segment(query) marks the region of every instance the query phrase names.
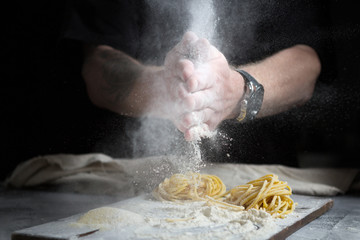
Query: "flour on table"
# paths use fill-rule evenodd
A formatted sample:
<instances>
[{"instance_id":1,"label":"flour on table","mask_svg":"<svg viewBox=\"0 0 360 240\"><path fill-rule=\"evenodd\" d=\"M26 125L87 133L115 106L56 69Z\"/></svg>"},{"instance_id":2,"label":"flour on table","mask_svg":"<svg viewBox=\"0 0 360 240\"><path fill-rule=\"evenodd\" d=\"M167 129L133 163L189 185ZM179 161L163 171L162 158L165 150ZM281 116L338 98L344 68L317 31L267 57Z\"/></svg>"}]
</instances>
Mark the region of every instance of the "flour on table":
<instances>
[{"instance_id":1,"label":"flour on table","mask_svg":"<svg viewBox=\"0 0 360 240\"><path fill-rule=\"evenodd\" d=\"M110 229L120 227L126 225L135 225L144 223L144 218L140 215L136 213L122 209L111 207L102 207L91 210L82 216L77 222L79 224L85 224L89 226L94 227L101 229Z\"/></svg>"},{"instance_id":2,"label":"flour on table","mask_svg":"<svg viewBox=\"0 0 360 240\"><path fill-rule=\"evenodd\" d=\"M150 232L142 231L140 228L136 233L139 238L174 239L178 240L185 239L265 239L270 237L276 227L274 220L269 214L261 210L251 209L247 211L235 211L230 209L226 209L215 205L209 205L204 202L189 202L181 204L169 202L164 202L162 207L152 210L155 212L167 212L167 217L160 218L155 215L146 216L145 219L152 227L158 229L155 236Z\"/></svg>"},{"instance_id":3,"label":"flour on table","mask_svg":"<svg viewBox=\"0 0 360 240\"><path fill-rule=\"evenodd\" d=\"M274 218L264 211L253 209L246 211L238 211L203 201L193 201L179 203L154 201L152 198L148 199L140 198L121 202L121 207L104 207L92 210L83 215L76 223L76 226L88 226L93 228L103 230L86 237L89 239L118 239L118 235L123 239L165 239L181 240L186 239L197 240L210 239L214 240L233 239L243 239L258 240L269 239L274 233L279 228Z\"/></svg>"}]
</instances>

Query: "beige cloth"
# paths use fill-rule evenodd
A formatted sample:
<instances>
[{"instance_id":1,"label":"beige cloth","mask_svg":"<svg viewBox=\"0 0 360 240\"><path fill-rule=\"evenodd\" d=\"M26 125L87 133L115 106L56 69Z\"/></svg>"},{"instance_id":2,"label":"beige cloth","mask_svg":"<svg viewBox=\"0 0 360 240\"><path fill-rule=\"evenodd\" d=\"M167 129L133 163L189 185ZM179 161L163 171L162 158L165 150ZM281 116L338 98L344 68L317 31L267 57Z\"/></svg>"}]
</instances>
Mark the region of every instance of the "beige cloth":
<instances>
[{"instance_id":1,"label":"beige cloth","mask_svg":"<svg viewBox=\"0 0 360 240\"><path fill-rule=\"evenodd\" d=\"M112 194L130 197L142 192L151 190L165 178L179 171L181 166L179 158L174 156L153 157L136 159L114 159L103 154L87 154L81 155L60 154L35 157L19 165L6 182L6 185L21 188L48 185L56 186L58 190L97 194ZM309 195L330 196L347 192L359 171L358 169L337 169L311 168L303 169L288 167L280 165L263 165L219 163L215 164L208 164L201 172L219 176L228 188L243 184L267 174L273 173L279 176L280 180L287 181L292 188L294 193Z\"/></svg>"},{"instance_id":2,"label":"beige cloth","mask_svg":"<svg viewBox=\"0 0 360 240\"><path fill-rule=\"evenodd\" d=\"M304 169L288 167L281 165L262 165L240 164L220 164L220 166L216 165L208 167L206 171L210 174L215 174L220 177L229 188L234 187L240 183L245 183L270 173L278 175L280 180L288 182L289 186L292 188L294 193L308 195L323 195L332 196L338 194L343 194L348 191L356 176L359 170L355 169L342 169L320 168L302 168Z\"/></svg>"}]
</instances>

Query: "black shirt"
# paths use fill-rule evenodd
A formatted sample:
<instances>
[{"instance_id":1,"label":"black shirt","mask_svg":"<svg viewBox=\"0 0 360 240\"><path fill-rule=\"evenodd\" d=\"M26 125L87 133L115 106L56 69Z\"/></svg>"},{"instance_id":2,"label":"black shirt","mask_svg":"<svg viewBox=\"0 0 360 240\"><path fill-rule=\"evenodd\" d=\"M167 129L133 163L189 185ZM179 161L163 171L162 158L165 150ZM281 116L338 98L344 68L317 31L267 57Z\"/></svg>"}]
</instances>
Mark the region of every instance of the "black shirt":
<instances>
[{"instance_id":1,"label":"black shirt","mask_svg":"<svg viewBox=\"0 0 360 240\"><path fill-rule=\"evenodd\" d=\"M169 0L135 0L131 1L115 0L70 0L64 5L65 1L32 2L15 5L8 21L4 22L4 41L2 52L8 57L3 68L2 95L3 134L4 146L3 157L5 164L0 170L1 177L15 167L17 163L38 155L62 153L77 153L102 152L115 157L129 157L160 153L140 150L144 144L163 145L163 151L159 154L171 152L171 144L160 143L155 135L146 135L145 142L142 128L157 133L158 128L152 128L137 119L129 119L97 108L89 101L81 74L82 54L82 42L109 44L144 62L162 64L166 52L179 41L184 32L191 27L192 18L203 14L204 8L198 6L189 12L188 3L201 1ZM204 143L204 153L207 159L221 161L228 153L232 156L225 161L294 164L298 152L317 152L340 156L341 167L348 163L352 156L356 158L359 147L360 92L359 83L359 39L360 33L359 16L356 5L334 0L291 0L287 1L273 0L214 0L216 30L211 41L227 58L232 64L241 64L261 59L279 50L298 43L309 44L319 53L322 64L322 71L312 100L303 107L272 117L241 125L223 127L228 137L213 143ZM183 141L181 135L174 141L176 145ZM171 125L167 125L169 130L176 131ZM204 31L209 29L206 24Z\"/></svg>"},{"instance_id":2,"label":"black shirt","mask_svg":"<svg viewBox=\"0 0 360 240\"><path fill-rule=\"evenodd\" d=\"M206 36L212 31L209 41L222 52L231 64L236 65L257 61L285 48L298 44L308 44L321 54L323 43L320 29L324 16L321 12L321 5L313 1L257 1L245 0L241 1L215 0L211 9L213 16L208 23L201 24L202 16L204 20L209 12L209 5L203 5L184 0L165 1L117 0L98 1L94 0L77 0L72 2L64 34L65 39L76 42L80 45L84 43L107 44L122 51L146 64L163 64L167 52L178 43L185 32L193 29L195 21L200 36ZM219 129L226 133L214 142L210 140L203 140L203 154L207 160L222 161L277 163L284 163L288 165L296 165L296 140L299 129L296 122L292 122L283 118L275 120L271 119L244 125L225 124ZM106 148L98 148L113 156L122 156L124 149L133 149L132 156L137 156L148 153L157 154L172 153L181 140L181 136L174 139L168 136L174 133L166 130L166 141L159 141L165 135L156 131L149 135L140 132L147 128L140 123L130 130L129 125L125 123L114 132L107 135L108 139L119 139L123 135L130 134L125 140L132 142L130 146L122 141L107 142ZM148 151L143 149L157 149Z\"/></svg>"},{"instance_id":3,"label":"black shirt","mask_svg":"<svg viewBox=\"0 0 360 240\"><path fill-rule=\"evenodd\" d=\"M210 40L225 56L231 63L240 64L261 59L275 52L296 44L304 44L311 45L320 52L319 35L319 26L320 10L318 5L309 1L287 1L280 4L279 1L253 1L247 0L239 1L219 0L213 1L213 6L209 8L209 1L199 1L199 5L185 0L161 1L157 0L152 1L134 0L108 0L104 1L88 0L77 0L72 2L64 37L94 44L106 44L116 48L143 62L162 64L166 54L174 45L180 41L182 36L187 30L191 30L195 22L206 31L214 31ZM210 22L200 23L204 14L204 20L211 10L213 17ZM200 37L207 34L199 32Z\"/></svg>"}]
</instances>

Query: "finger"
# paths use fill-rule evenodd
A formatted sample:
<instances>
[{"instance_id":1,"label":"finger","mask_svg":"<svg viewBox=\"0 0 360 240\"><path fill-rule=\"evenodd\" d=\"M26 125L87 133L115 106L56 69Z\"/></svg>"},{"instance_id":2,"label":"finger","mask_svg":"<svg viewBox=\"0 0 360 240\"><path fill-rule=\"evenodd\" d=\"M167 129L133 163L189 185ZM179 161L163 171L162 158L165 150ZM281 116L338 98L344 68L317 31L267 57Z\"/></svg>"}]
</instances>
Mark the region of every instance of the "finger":
<instances>
[{"instance_id":1,"label":"finger","mask_svg":"<svg viewBox=\"0 0 360 240\"><path fill-rule=\"evenodd\" d=\"M176 74L182 81L186 82L195 72L194 64L189 60L186 59L182 59L178 61L176 65Z\"/></svg>"},{"instance_id":2,"label":"finger","mask_svg":"<svg viewBox=\"0 0 360 240\"><path fill-rule=\"evenodd\" d=\"M174 124L179 131L183 133L184 133L189 129L185 127L177 120L173 122L175 123Z\"/></svg>"},{"instance_id":3,"label":"finger","mask_svg":"<svg viewBox=\"0 0 360 240\"><path fill-rule=\"evenodd\" d=\"M212 87L215 82L216 78L216 76L208 64L203 64L195 68L194 74L189 77L186 82L187 87L190 92L195 92L207 89Z\"/></svg>"},{"instance_id":4,"label":"finger","mask_svg":"<svg viewBox=\"0 0 360 240\"><path fill-rule=\"evenodd\" d=\"M186 140L186 141L190 141L199 140L199 134L196 134L193 128L189 128L188 130L187 128L185 132L184 130L184 136Z\"/></svg>"},{"instance_id":5,"label":"finger","mask_svg":"<svg viewBox=\"0 0 360 240\"><path fill-rule=\"evenodd\" d=\"M180 84L177 89L177 95L176 95L178 99L184 101L184 99L186 99L189 94L190 94L186 88L187 87L183 84ZM183 103L181 107L183 108Z\"/></svg>"},{"instance_id":6,"label":"finger","mask_svg":"<svg viewBox=\"0 0 360 240\"><path fill-rule=\"evenodd\" d=\"M192 126L196 125L200 123L201 122L196 119L195 120L193 113L189 112L188 112L179 117L179 121L178 122L182 129L187 129L191 127Z\"/></svg>"},{"instance_id":7,"label":"finger","mask_svg":"<svg viewBox=\"0 0 360 240\"><path fill-rule=\"evenodd\" d=\"M179 121L178 123L184 128L190 128L194 126L200 125L203 123L209 122L210 121L212 116L214 116L214 112L213 110L208 108L201 111L191 112L183 114L179 119Z\"/></svg>"},{"instance_id":8,"label":"finger","mask_svg":"<svg viewBox=\"0 0 360 240\"><path fill-rule=\"evenodd\" d=\"M203 38L198 38L195 34L191 32L187 32L180 43L177 47L178 52L183 53L183 56L188 59L195 62L196 63L201 63L206 61L211 52L211 45L207 39Z\"/></svg>"},{"instance_id":9,"label":"finger","mask_svg":"<svg viewBox=\"0 0 360 240\"><path fill-rule=\"evenodd\" d=\"M195 33L191 32L186 32L180 42L177 43L167 54L165 60L165 66L168 67L174 64L177 60L182 58L186 58L186 53L189 52L189 49L192 44L193 46L193 42L196 42L198 38Z\"/></svg>"},{"instance_id":10,"label":"finger","mask_svg":"<svg viewBox=\"0 0 360 240\"><path fill-rule=\"evenodd\" d=\"M217 100L216 92L211 89L205 89L207 90L200 91L186 95L183 100L183 106L187 111L191 112L195 111L199 111L206 108L212 108L217 109L219 104Z\"/></svg>"},{"instance_id":11,"label":"finger","mask_svg":"<svg viewBox=\"0 0 360 240\"><path fill-rule=\"evenodd\" d=\"M193 112L192 116L195 120L196 118L195 124L193 124L190 128L200 123L196 123L196 121L200 121L201 123L201 125L206 124L206 127L207 125L209 131L213 131L216 129L223 119L221 118L222 116L220 112L217 112L212 109L208 108L201 111Z\"/></svg>"},{"instance_id":12,"label":"finger","mask_svg":"<svg viewBox=\"0 0 360 240\"><path fill-rule=\"evenodd\" d=\"M192 47L197 40L199 39L195 33L189 31L185 33L182 39L175 47L175 51L182 56L182 57L187 58L189 52Z\"/></svg>"},{"instance_id":13,"label":"finger","mask_svg":"<svg viewBox=\"0 0 360 240\"><path fill-rule=\"evenodd\" d=\"M191 31L187 31L183 36L181 42L183 45L187 45L191 43L196 42L199 38L195 33Z\"/></svg>"},{"instance_id":14,"label":"finger","mask_svg":"<svg viewBox=\"0 0 360 240\"><path fill-rule=\"evenodd\" d=\"M186 141L192 141L193 139L192 140L192 135L190 129L187 129L184 133L184 137Z\"/></svg>"},{"instance_id":15,"label":"finger","mask_svg":"<svg viewBox=\"0 0 360 240\"><path fill-rule=\"evenodd\" d=\"M209 118L209 120L205 122L209 128L210 131L214 131L217 127L220 124L221 120L219 117L220 115L216 113L215 114L214 112L213 117Z\"/></svg>"},{"instance_id":16,"label":"finger","mask_svg":"<svg viewBox=\"0 0 360 240\"><path fill-rule=\"evenodd\" d=\"M203 110L195 112L192 112L192 121L193 121L190 127L197 125L199 125L205 123L211 123L211 117L212 119L215 115L215 113L212 109L208 108Z\"/></svg>"},{"instance_id":17,"label":"finger","mask_svg":"<svg viewBox=\"0 0 360 240\"><path fill-rule=\"evenodd\" d=\"M192 49L193 59L194 59L201 63L206 62L211 52L211 45L208 40L204 38L200 38L193 44Z\"/></svg>"},{"instance_id":18,"label":"finger","mask_svg":"<svg viewBox=\"0 0 360 240\"><path fill-rule=\"evenodd\" d=\"M184 43L182 51L184 51L184 57L192 61L197 65L198 65L207 61L208 57L210 54L211 46L208 40L202 38L195 41Z\"/></svg>"},{"instance_id":19,"label":"finger","mask_svg":"<svg viewBox=\"0 0 360 240\"><path fill-rule=\"evenodd\" d=\"M212 136L212 134L207 125L203 123L203 124L196 126L195 126L191 128L186 131L185 131L184 135L186 140L190 141L199 140L204 137L208 137Z\"/></svg>"},{"instance_id":20,"label":"finger","mask_svg":"<svg viewBox=\"0 0 360 240\"><path fill-rule=\"evenodd\" d=\"M212 109L208 108L205 109L201 111L195 112L196 117L195 115L194 117L198 119L201 119L201 122L205 123L209 122L212 116L214 116L214 111Z\"/></svg>"}]
</instances>

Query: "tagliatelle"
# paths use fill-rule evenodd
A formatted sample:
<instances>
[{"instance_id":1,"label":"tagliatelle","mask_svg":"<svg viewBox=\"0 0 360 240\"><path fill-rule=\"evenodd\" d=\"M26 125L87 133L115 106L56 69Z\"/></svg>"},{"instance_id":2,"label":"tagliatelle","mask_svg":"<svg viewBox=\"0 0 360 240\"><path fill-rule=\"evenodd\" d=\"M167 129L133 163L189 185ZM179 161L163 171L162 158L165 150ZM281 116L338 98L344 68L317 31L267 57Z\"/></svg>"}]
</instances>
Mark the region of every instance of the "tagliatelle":
<instances>
[{"instance_id":1,"label":"tagliatelle","mask_svg":"<svg viewBox=\"0 0 360 240\"><path fill-rule=\"evenodd\" d=\"M176 201L181 200L205 200L206 195L215 199L220 198L226 192L226 188L224 184L217 176L197 173L190 172L186 174L175 174L170 177L165 179L162 183L160 183L153 193L154 196L160 200Z\"/></svg>"},{"instance_id":2,"label":"tagliatelle","mask_svg":"<svg viewBox=\"0 0 360 240\"><path fill-rule=\"evenodd\" d=\"M226 187L222 181L217 176L190 172L186 174L175 174L165 180L153 191L153 195L159 200L174 201L192 200L193 201L206 201L210 204L215 204L224 207L239 211L243 209L247 210L252 208L264 210L273 216L283 218L288 214L294 211L296 203L290 197L292 191L289 185L285 182L279 180L277 175L272 174L266 175L258 179L251 181L244 185L240 185L226 192Z\"/></svg>"},{"instance_id":3,"label":"tagliatelle","mask_svg":"<svg viewBox=\"0 0 360 240\"><path fill-rule=\"evenodd\" d=\"M252 208L264 210L273 216L282 218L286 215L294 211L296 205L290 197L292 191L289 185L285 182L279 181L278 176L273 174L269 174L262 177L253 181L251 181L244 185L240 185L232 189L225 194L226 195L224 201L228 203L236 205L245 207L245 211Z\"/></svg>"}]
</instances>

